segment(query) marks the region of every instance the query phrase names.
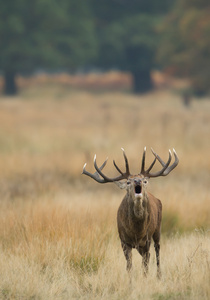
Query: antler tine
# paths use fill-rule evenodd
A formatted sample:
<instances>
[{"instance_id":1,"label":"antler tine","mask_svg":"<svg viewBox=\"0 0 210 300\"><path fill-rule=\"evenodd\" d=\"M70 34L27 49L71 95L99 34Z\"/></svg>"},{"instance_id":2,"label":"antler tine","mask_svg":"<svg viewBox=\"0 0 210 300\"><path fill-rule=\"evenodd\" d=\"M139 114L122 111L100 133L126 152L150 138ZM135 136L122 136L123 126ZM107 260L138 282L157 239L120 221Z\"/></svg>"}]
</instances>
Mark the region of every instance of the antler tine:
<instances>
[{"instance_id":1,"label":"antler tine","mask_svg":"<svg viewBox=\"0 0 210 300\"><path fill-rule=\"evenodd\" d=\"M178 157L176 153L175 149L173 149L173 152L175 159L174 163L170 166L169 166L171 161L172 155L171 151L169 149L169 157L167 162L165 164L164 162L159 156L157 153L156 154L152 148L150 149L155 157L155 158L151 165L145 172L144 167L145 162L142 162L143 168L140 174L143 174L144 176L151 177L165 176L167 175L178 165L179 161ZM152 168L154 165L156 161L156 159L159 161L163 168L159 171L155 173L149 173ZM145 151L144 149L143 160L145 160Z\"/></svg>"},{"instance_id":2,"label":"antler tine","mask_svg":"<svg viewBox=\"0 0 210 300\"><path fill-rule=\"evenodd\" d=\"M150 171L153 167L156 161L156 156L155 158L150 166L145 172L147 173L151 172Z\"/></svg>"},{"instance_id":3,"label":"antler tine","mask_svg":"<svg viewBox=\"0 0 210 300\"><path fill-rule=\"evenodd\" d=\"M117 165L116 164L114 159L113 162L113 163L118 172L122 175L123 175L123 173Z\"/></svg>"},{"instance_id":4,"label":"antler tine","mask_svg":"<svg viewBox=\"0 0 210 300\"><path fill-rule=\"evenodd\" d=\"M97 166L96 159L96 154L94 157L94 166L98 174L101 175L104 180L104 182L110 182L111 180L102 173L100 168Z\"/></svg>"},{"instance_id":5,"label":"antler tine","mask_svg":"<svg viewBox=\"0 0 210 300\"><path fill-rule=\"evenodd\" d=\"M127 175L125 172L125 174L121 172L119 168L117 167L117 171L119 169L119 172L122 174L119 176L114 178L110 178L106 176L106 175L102 173L100 168L98 168L96 161L96 156L95 154L94 161L94 166L98 174L104 179L103 183L109 182L113 182L117 181L128 178L125 176ZM127 168L126 169L127 171Z\"/></svg>"},{"instance_id":6,"label":"antler tine","mask_svg":"<svg viewBox=\"0 0 210 300\"><path fill-rule=\"evenodd\" d=\"M113 161L114 165L118 171L121 175L113 178L110 178L103 174L102 170L106 164L108 159L108 157L101 166L102 167L98 167L96 160L96 154L94 157L94 166L96 170L97 171L93 174L85 170L86 164L84 165L82 174L84 174L90 177L96 181L100 183L105 183L119 181L125 179L127 179L130 174L128 162L124 149L123 150L122 148L125 161L126 171L125 173L122 172L116 164L115 161Z\"/></svg>"},{"instance_id":7,"label":"antler tine","mask_svg":"<svg viewBox=\"0 0 210 300\"><path fill-rule=\"evenodd\" d=\"M146 151L146 147L144 147L144 153L143 151L142 161L141 170L140 174L144 174L145 172L145 161Z\"/></svg>"},{"instance_id":8,"label":"antler tine","mask_svg":"<svg viewBox=\"0 0 210 300\"><path fill-rule=\"evenodd\" d=\"M142 158L142 163L141 170L140 174L147 175L149 172L153 167L156 161L156 156L155 158L150 166L146 171L145 168L145 162L146 152L146 148L145 146Z\"/></svg>"},{"instance_id":9,"label":"antler tine","mask_svg":"<svg viewBox=\"0 0 210 300\"><path fill-rule=\"evenodd\" d=\"M173 152L175 159L174 163L164 171L163 176L165 176L169 174L178 164L179 163L179 159L175 150L174 148L173 151Z\"/></svg>"},{"instance_id":10,"label":"antler tine","mask_svg":"<svg viewBox=\"0 0 210 300\"><path fill-rule=\"evenodd\" d=\"M98 173L97 171L93 174L89 173L91 172L86 171L85 166L86 168L87 163L85 163L83 167L83 172L81 173L90 177L100 183L105 183L104 179L102 179L100 178ZM105 166L107 162L108 159L108 157L100 167L99 169L102 170Z\"/></svg>"},{"instance_id":11,"label":"antler tine","mask_svg":"<svg viewBox=\"0 0 210 300\"><path fill-rule=\"evenodd\" d=\"M164 162L156 152L155 154L155 152L151 147L151 150L153 154L155 157L156 158L157 158L160 163L163 167L165 167L165 163ZM169 151L170 151L170 150L169 149Z\"/></svg>"},{"instance_id":12,"label":"antler tine","mask_svg":"<svg viewBox=\"0 0 210 300\"><path fill-rule=\"evenodd\" d=\"M123 152L123 154L125 161L126 171L124 174L120 169L116 164L114 159L113 162L113 163L118 172L124 177L124 179L128 178L128 177L130 174L128 161L127 157L123 148L121 148Z\"/></svg>"},{"instance_id":13,"label":"antler tine","mask_svg":"<svg viewBox=\"0 0 210 300\"><path fill-rule=\"evenodd\" d=\"M175 160L174 164L170 167L169 166L172 156L170 149L169 152L169 157L167 163L163 163L165 162L156 154L152 148L151 149L152 152L155 157L155 158L149 168L145 171L145 162L146 150L146 146L144 149L142 160L142 167L141 172L140 174L144 175L146 177L152 177L165 176L169 174L176 166L178 164L177 159L178 161L178 158L175 152L174 152L176 156L175 155ZM150 173L150 172L154 165L156 161L156 159L159 161L163 168L159 171L155 173Z\"/></svg>"},{"instance_id":14,"label":"antler tine","mask_svg":"<svg viewBox=\"0 0 210 300\"><path fill-rule=\"evenodd\" d=\"M125 175L128 176L130 175L130 173L128 161L127 157L123 148L121 148L123 152L123 154L125 161L126 171Z\"/></svg>"},{"instance_id":15,"label":"antler tine","mask_svg":"<svg viewBox=\"0 0 210 300\"><path fill-rule=\"evenodd\" d=\"M174 148L173 147L173 152L175 159L174 163L169 167L166 168L162 175L162 176L166 176L167 175L178 165L179 161L179 159L176 152ZM165 167L165 164L163 160L155 153L153 149L151 149L153 153L157 158L159 162L160 162L163 167Z\"/></svg>"},{"instance_id":16,"label":"antler tine","mask_svg":"<svg viewBox=\"0 0 210 300\"><path fill-rule=\"evenodd\" d=\"M170 149L169 152L169 157L167 163L166 161L166 165L159 156L155 153L153 149L151 149L153 154L154 154L155 158L156 157L163 167L161 170L155 173L148 173L149 177L152 177L165 176L164 173L164 172L168 167L171 161L172 155Z\"/></svg>"}]
</instances>

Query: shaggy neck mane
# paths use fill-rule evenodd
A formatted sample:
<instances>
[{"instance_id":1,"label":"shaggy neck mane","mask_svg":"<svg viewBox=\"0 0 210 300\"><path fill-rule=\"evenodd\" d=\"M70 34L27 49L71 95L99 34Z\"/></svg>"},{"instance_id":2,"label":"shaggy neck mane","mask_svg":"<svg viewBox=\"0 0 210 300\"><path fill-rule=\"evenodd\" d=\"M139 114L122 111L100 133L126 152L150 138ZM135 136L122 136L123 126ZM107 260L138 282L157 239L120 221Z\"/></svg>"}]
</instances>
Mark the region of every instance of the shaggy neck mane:
<instances>
[{"instance_id":1,"label":"shaggy neck mane","mask_svg":"<svg viewBox=\"0 0 210 300\"><path fill-rule=\"evenodd\" d=\"M131 200L133 204L133 205L130 206L131 211L130 212L131 215L133 216L132 219L136 219L138 221L144 221L148 214L148 207L149 203L148 202L148 198L146 194L144 194L143 199L138 199L138 198L133 201L133 199Z\"/></svg>"}]
</instances>

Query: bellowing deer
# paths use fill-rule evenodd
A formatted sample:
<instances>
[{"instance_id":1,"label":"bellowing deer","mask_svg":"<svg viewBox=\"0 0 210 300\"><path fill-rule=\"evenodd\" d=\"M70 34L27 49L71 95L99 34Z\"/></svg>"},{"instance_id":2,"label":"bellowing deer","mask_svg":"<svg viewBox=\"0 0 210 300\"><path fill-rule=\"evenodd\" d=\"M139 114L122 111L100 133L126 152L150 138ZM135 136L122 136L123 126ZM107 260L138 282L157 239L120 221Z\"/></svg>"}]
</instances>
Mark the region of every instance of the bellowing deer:
<instances>
[{"instance_id":1,"label":"bellowing deer","mask_svg":"<svg viewBox=\"0 0 210 300\"><path fill-rule=\"evenodd\" d=\"M148 266L150 255L149 251L151 242L153 238L156 255L157 267L157 276L160 277L160 260L159 256L160 246L161 223L162 213L162 205L160 200L147 191L147 187L148 179L160 176L166 176L178 165L179 160L174 148L173 151L175 159L174 163L170 166L172 155L169 149L169 157L166 163L151 149L152 152L155 157L153 162L147 170L145 170L145 166L146 146L144 149L140 173L136 175L130 175L128 160L123 148L126 172L122 172L116 164L114 160L113 162L115 167L120 174L120 175L114 178L110 178L103 174L102 171L107 162L107 159L99 168L96 162L96 154L94 158L94 165L96 172L92 174L85 170L86 164L84 165L82 174L84 174L90 177L100 183L114 182L119 187L127 190L127 193L123 199L118 210L117 221L119 235L124 254L127 261L127 270L130 271L132 267L132 248L135 248L143 258L143 266L144 274L146 275L148 271ZM162 170L152 173L150 172L155 164L156 160L158 160L162 166Z\"/></svg>"}]
</instances>

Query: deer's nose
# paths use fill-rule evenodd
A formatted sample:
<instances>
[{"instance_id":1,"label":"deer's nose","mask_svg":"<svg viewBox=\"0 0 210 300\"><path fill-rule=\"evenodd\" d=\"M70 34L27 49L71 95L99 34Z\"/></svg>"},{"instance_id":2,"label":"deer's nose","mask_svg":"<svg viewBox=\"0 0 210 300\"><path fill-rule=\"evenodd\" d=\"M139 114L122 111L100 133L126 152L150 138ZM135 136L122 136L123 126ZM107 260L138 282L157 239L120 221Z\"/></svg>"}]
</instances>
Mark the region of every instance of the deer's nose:
<instances>
[{"instance_id":1,"label":"deer's nose","mask_svg":"<svg viewBox=\"0 0 210 300\"><path fill-rule=\"evenodd\" d=\"M135 179L134 181L135 185L141 185L141 180L139 179Z\"/></svg>"}]
</instances>

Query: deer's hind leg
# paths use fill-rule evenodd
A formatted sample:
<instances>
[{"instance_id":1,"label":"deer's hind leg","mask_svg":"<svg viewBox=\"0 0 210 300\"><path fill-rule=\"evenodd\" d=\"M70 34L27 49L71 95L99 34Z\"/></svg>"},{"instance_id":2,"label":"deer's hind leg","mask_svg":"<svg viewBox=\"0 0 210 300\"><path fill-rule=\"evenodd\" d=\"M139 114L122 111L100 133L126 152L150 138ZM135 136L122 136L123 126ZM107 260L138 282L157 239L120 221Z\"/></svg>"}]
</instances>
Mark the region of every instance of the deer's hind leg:
<instances>
[{"instance_id":1,"label":"deer's hind leg","mask_svg":"<svg viewBox=\"0 0 210 300\"><path fill-rule=\"evenodd\" d=\"M127 271L130 272L132 268L132 248L123 242L121 241L122 248L127 262Z\"/></svg>"}]
</instances>

